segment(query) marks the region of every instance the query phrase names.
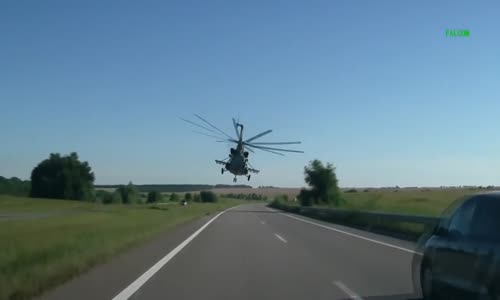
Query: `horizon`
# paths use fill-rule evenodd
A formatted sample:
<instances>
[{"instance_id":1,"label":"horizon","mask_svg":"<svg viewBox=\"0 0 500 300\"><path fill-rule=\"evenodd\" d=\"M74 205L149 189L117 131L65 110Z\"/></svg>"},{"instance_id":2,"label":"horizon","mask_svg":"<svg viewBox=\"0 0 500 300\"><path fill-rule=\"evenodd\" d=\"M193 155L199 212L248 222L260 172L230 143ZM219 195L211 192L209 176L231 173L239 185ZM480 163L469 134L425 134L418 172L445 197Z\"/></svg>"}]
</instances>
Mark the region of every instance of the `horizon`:
<instances>
[{"instance_id":1,"label":"horizon","mask_svg":"<svg viewBox=\"0 0 500 300\"><path fill-rule=\"evenodd\" d=\"M451 185L427 186L343 186L339 185L340 189L406 189L424 189L428 188L433 189L456 189L479 188L487 188L500 189L500 185L486 185L488 186L480 185L459 185L455 186ZM199 186L206 185L211 186L215 188L218 186L226 186L230 188L242 186L254 189L278 188L281 189L294 189L309 188L305 185L301 186L257 186L250 184L246 183L218 183L214 184L200 183L140 183L132 182L133 185L142 186L146 185L171 186L175 185L190 186ZM125 185L130 182L123 182L121 183L103 183L105 184L98 183L94 183L94 186L98 188L100 187L113 186ZM5 176L0 174L0 176L8 179L13 177ZM30 179L25 179L16 177L24 181L30 181Z\"/></svg>"},{"instance_id":2,"label":"horizon","mask_svg":"<svg viewBox=\"0 0 500 300\"><path fill-rule=\"evenodd\" d=\"M416 2L394 1L371 3L320 1L314 4L297 2L197 3L147 1L135 3L88 1L84 3L48 1L26 5L15 0L0 4L2 47L0 51L0 96L3 114L0 123L4 143L0 149L0 173L29 180L31 170L51 153L77 152L82 161L88 161L96 176L96 184L165 182L171 184L202 182L209 184L231 184L233 176L220 174L220 166L213 162L228 156L229 146L192 132L195 128L178 117L192 119L195 112L233 136L232 116L244 123L247 138L268 129L274 132L258 140L262 142L300 140L303 144L290 148L306 151L302 154L291 153L283 157L259 151L250 154L249 161L260 173L252 176L251 182L240 176L237 185L303 187L303 167L313 159L334 163L340 187L419 186L497 186L500 182L500 139L496 139L500 113L500 41L496 38L500 20L495 12L500 11L500 3L491 1L468 3L421 1ZM466 32L467 36L457 37L455 33Z\"/></svg>"}]
</instances>

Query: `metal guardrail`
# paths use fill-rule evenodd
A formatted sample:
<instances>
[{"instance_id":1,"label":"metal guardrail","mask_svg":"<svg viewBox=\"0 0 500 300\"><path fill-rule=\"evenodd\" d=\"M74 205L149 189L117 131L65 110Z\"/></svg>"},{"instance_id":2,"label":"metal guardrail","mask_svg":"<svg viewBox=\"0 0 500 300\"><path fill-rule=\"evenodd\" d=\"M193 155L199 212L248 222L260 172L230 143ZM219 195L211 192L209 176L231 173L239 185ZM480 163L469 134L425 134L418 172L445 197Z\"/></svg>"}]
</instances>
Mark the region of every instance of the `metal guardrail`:
<instances>
[{"instance_id":1,"label":"metal guardrail","mask_svg":"<svg viewBox=\"0 0 500 300\"><path fill-rule=\"evenodd\" d=\"M439 222L440 218L436 217L419 215L389 213L381 212L361 211L341 209L325 208L318 208L291 206L280 203L275 203L270 206L283 211L302 215L330 222L342 224L349 226L361 227L370 231L377 231L386 234L391 234L397 236L406 236L413 240L417 239L428 230L431 229ZM409 228L399 225L408 223L411 224L418 224L423 226L420 229L416 228Z\"/></svg>"},{"instance_id":2,"label":"metal guardrail","mask_svg":"<svg viewBox=\"0 0 500 300\"><path fill-rule=\"evenodd\" d=\"M363 219L378 221L387 221L398 222L413 223L429 225L434 225L439 221L439 217L425 216L421 215L403 214L390 213L380 212L360 211L340 209L322 208L313 208L299 207L299 213L304 214L316 214L320 216L328 216L341 218L356 217Z\"/></svg>"}]
</instances>

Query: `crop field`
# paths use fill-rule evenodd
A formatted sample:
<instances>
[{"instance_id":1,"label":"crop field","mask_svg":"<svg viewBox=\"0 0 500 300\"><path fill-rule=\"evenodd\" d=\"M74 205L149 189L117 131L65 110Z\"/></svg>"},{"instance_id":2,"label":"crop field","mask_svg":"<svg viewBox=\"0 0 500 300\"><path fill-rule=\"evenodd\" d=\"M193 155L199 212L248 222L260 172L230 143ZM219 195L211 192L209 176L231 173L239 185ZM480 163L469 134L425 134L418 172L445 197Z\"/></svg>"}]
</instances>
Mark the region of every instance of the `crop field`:
<instances>
[{"instance_id":1,"label":"crop field","mask_svg":"<svg viewBox=\"0 0 500 300\"><path fill-rule=\"evenodd\" d=\"M244 201L224 199L216 203L192 203L188 206L174 205L163 206L139 205L104 205L73 201L25 198L0 195L0 238L2 242L0 254L0 299L27 299L78 274L124 250L174 226L227 208L244 202Z\"/></svg>"}]
</instances>

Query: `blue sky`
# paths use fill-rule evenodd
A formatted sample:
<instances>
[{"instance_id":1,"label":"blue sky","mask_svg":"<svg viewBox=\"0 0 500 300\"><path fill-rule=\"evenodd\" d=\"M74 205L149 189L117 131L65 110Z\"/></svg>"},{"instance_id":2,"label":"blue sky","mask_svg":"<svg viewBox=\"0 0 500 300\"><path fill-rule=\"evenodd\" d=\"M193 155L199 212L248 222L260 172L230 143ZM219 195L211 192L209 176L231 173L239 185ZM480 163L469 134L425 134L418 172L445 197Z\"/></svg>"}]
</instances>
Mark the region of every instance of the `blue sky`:
<instances>
[{"instance_id":1,"label":"blue sky","mask_svg":"<svg viewBox=\"0 0 500 300\"><path fill-rule=\"evenodd\" d=\"M122 183L131 180L135 183L232 183L231 175L222 175L214 160L226 158L230 147L192 132L193 127L178 119L198 113L228 132L233 133L231 117L239 117L249 135L268 129L275 130L261 141L300 140L305 154L292 154L282 157L263 152L251 154L250 162L262 172L252 177L252 185L303 186L303 167L314 158L335 164L341 186L419 186L500 184L500 22L498 1L81 1L1 1L0 11L0 175L28 178L33 167L52 152L68 153L74 151L90 163L100 184ZM451 38L444 36L446 29L470 29L470 38Z\"/></svg>"}]
</instances>

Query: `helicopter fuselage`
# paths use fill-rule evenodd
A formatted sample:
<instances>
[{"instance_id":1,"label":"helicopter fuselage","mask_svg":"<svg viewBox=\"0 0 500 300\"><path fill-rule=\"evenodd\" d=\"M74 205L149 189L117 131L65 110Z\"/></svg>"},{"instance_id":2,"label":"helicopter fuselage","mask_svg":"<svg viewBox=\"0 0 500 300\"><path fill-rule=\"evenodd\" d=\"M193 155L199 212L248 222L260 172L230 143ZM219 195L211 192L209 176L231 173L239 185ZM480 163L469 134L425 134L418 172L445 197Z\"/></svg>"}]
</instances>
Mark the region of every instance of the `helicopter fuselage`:
<instances>
[{"instance_id":1,"label":"helicopter fuselage","mask_svg":"<svg viewBox=\"0 0 500 300\"><path fill-rule=\"evenodd\" d=\"M243 133L243 124L236 124L234 125L240 128L239 137L236 148L231 148L229 159L227 162L216 160L216 163L225 165L221 171L223 175L225 169L234 175L235 175L234 182L236 182L236 176L246 176L249 181L250 179L249 172L257 173L260 171L248 167L248 157L249 153L244 148L242 139Z\"/></svg>"},{"instance_id":2,"label":"helicopter fuselage","mask_svg":"<svg viewBox=\"0 0 500 300\"><path fill-rule=\"evenodd\" d=\"M235 175L247 175L248 173L248 169L247 165L246 160L242 151L238 151L236 148L232 153L229 161L226 163L225 168L231 173Z\"/></svg>"}]
</instances>

